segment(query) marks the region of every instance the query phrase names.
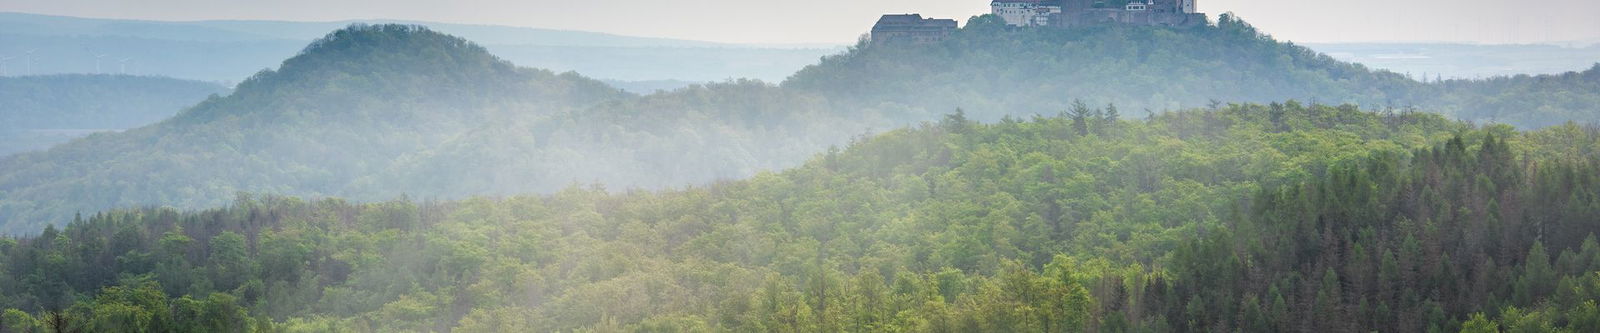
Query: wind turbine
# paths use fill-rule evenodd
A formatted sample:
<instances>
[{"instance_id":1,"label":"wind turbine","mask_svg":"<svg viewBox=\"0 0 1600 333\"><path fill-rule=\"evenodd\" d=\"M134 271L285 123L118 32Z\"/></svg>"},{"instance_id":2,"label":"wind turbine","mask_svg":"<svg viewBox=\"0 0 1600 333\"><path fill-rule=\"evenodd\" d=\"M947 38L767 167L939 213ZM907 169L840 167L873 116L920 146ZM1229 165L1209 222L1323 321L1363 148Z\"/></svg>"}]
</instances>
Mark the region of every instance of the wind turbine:
<instances>
[{"instance_id":1,"label":"wind turbine","mask_svg":"<svg viewBox=\"0 0 1600 333\"><path fill-rule=\"evenodd\" d=\"M120 74L126 75L127 73L127 65L129 61L133 59L133 58L129 57L131 58L124 58L119 60L120 68Z\"/></svg>"},{"instance_id":2,"label":"wind turbine","mask_svg":"<svg viewBox=\"0 0 1600 333\"><path fill-rule=\"evenodd\" d=\"M103 54L100 54L100 55L95 56L95 74L99 74L102 73L101 68L101 60L108 55Z\"/></svg>"},{"instance_id":3,"label":"wind turbine","mask_svg":"<svg viewBox=\"0 0 1600 333\"><path fill-rule=\"evenodd\" d=\"M8 74L7 67L7 62L16 58L17 57L0 57L0 76L4 76Z\"/></svg>"},{"instance_id":4,"label":"wind turbine","mask_svg":"<svg viewBox=\"0 0 1600 333\"><path fill-rule=\"evenodd\" d=\"M27 74L31 75L37 73L34 73L33 64L33 54L39 49L31 49L25 52L25 59Z\"/></svg>"}]
</instances>

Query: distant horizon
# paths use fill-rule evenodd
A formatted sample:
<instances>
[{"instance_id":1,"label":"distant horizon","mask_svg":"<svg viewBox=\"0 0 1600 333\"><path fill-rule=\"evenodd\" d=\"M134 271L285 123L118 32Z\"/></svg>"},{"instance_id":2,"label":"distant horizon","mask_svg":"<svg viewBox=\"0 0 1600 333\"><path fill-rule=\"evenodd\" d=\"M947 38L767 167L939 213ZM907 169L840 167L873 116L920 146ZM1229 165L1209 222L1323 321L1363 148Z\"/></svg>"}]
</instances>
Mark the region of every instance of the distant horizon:
<instances>
[{"instance_id":1,"label":"distant horizon","mask_svg":"<svg viewBox=\"0 0 1600 333\"><path fill-rule=\"evenodd\" d=\"M0 20L11 23L20 30L8 32L6 36L24 36L36 33L56 35L124 36L134 38L191 38L175 31L226 32L221 35L262 41L256 52L231 54L232 63L218 67L198 69L158 62L135 62L131 73L214 82L232 83L260 69L273 67L308 42L355 22L418 24L483 45L497 55L523 66L560 71L574 71L593 78L623 82L643 82L669 80L687 82L709 82L734 78L754 78L779 83L799 69L816 63L817 58L840 52L852 44L792 43L745 44L618 34L609 32L475 23L459 23L377 18L305 21L287 20L170 20L102 18L0 11ZM1556 74L1588 70L1600 60L1600 45L1589 43L1534 43L1502 44L1448 41L1292 42L1343 61L1422 78L1477 79L1502 76ZM55 63L43 66L45 73L89 73L96 61L79 49L86 46L45 47ZM587 57L525 48L530 47L604 47L615 51L588 51ZM640 47L668 48L694 51L656 58L626 50ZM135 49L117 50L146 58L167 58L184 55ZM599 60L582 60L596 57L639 64L653 63L658 65L620 68ZM29 47L26 41L16 45L0 46L0 56ZM52 26L71 27L65 30L38 30L32 26ZM691 68L666 64L684 61L697 64ZM0 74L21 72L17 65ZM763 53L755 50L776 50L781 53Z\"/></svg>"},{"instance_id":2,"label":"distant horizon","mask_svg":"<svg viewBox=\"0 0 1600 333\"><path fill-rule=\"evenodd\" d=\"M635 35L601 31L533 26L526 26L464 22L456 22L387 18L354 18L323 20L251 19L181 19L175 20L82 16L34 13L15 11L0 11L0 14L14 14L94 20L116 20L175 24L219 22L248 22L334 24L339 23L390 22L401 24L442 24L543 30L599 34L620 37L653 39L720 44L749 47L760 46L779 48L832 48L853 45L855 41L834 43L828 42L792 42L788 43L760 42L728 42L700 39ZM1386 44L1432 44L1498 46L1519 45L1541 45L1584 48L1600 47L1600 38L1595 39L1514 43L1438 40L1374 40L1352 41L1300 41L1279 39L1280 41L1311 45ZM955 19L964 27L968 18ZM1213 22L1218 15L1207 14ZM1271 36L1271 31L1261 31ZM1247 22L1252 22L1247 18L1242 18Z\"/></svg>"},{"instance_id":3,"label":"distant horizon","mask_svg":"<svg viewBox=\"0 0 1600 333\"><path fill-rule=\"evenodd\" d=\"M372 22L379 22L399 24L415 24L420 25L439 24L539 30L607 35L617 37L652 39L713 44L748 47L755 46L766 46L778 48L831 48L847 46L854 43L799 42L793 43L737 43L706 40L621 34L601 31L553 28L547 27L473 23L451 22L386 18L359 18L324 20L243 19L211 19L177 20L103 17L45 14L13 11L0 11L0 15L13 14L75 19L129 21L168 24L194 24L228 22L291 23L298 24L356 24Z\"/></svg>"},{"instance_id":4,"label":"distant horizon","mask_svg":"<svg viewBox=\"0 0 1600 333\"><path fill-rule=\"evenodd\" d=\"M46 2L0 3L0 12L87 18L140 20L165 22L240 21L325 22L386 20L515 27L603 33L615 35L753 45L849 45L869 29L879 15L905 13L967 21L970 17L988 13L988 0L887 0L870 2L826 0L810 3L756 3L728 0L706 0L691 7L669 2L579 2L475 0L464 3L446 3L428 0L347 0L325 1L289 0L270 3L223 3L194 0L66 0ZM1600 2L1573 0L1552 0L1533 6L1489 0L1422 0L1404 3L1358 0L1333 3L1284 3L1256 0L1199 0L1199 10L1214 19L1221 13L1233 13L1280 40L1301 43L1359 43L1376 42L1480 44L1600 44L1600 20L1592 20L1587 13L1600 12Z\"/></svg>"}]
</instances>

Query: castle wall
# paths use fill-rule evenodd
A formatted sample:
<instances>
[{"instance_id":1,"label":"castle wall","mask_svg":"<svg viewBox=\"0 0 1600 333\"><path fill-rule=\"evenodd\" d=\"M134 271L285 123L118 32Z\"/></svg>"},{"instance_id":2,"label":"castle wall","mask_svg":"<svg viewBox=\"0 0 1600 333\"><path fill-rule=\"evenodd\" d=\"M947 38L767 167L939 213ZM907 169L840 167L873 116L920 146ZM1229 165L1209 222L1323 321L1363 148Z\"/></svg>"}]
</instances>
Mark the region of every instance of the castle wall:
<instances>
[{"instance_id":1,"label":"castle wall","mask_svg":"<svg viewBox=\"0 0 1600 333\"><path fill-rule=\"evenodd\" d=\"M992 13L1000 17L1009 25L1019 27L1049 26L1062 27L1069 27L1118 24L1179 27L1189 27L1207 24L1205 14L1193 12L1195 0L1134 0L1140 5L1136 6L1123 5L1129 1L1107 0L1002 0L991 2Z\"/></svg>"},{"instance_id":2,"label":"castle wall","mask_svg":"<svg viewBox=\"0 0 1600 333\"><path fill-rule=\"evenodd\" d=\"M921 44L936 43L942 41L950 36L951 32L947 30L925 30L921 31L880 31L872 33L870 39L871 45L904 44Z\"/></svg>"},{"instance_id":3,"label":"castle wall","mask_svg":"<svg viewBox=\"0 0 1600 333\"><path fill-rule=\"evenodd\" d=\"M1114 24L1123 24L1176 27L1191 27L1206 24L1205 14L1193 13L1160 12L1151 10L1141 11L1132 11L1101 9L1094 9L1077 12L1066 12L1059 14L1052 21L1052 25L1060 27L1075 27Z\"/></svg>"},{"instance_id":4,"label":"castle wall","mask_svg":"<svg viewBox=\"0 0 1600 333\"><path fill-rule=\"evenodd\" d=\"M1091 9L1095 0L1061 0L1060 2L1063 12L1077 12Z\"/></svg>"}]
</instances>

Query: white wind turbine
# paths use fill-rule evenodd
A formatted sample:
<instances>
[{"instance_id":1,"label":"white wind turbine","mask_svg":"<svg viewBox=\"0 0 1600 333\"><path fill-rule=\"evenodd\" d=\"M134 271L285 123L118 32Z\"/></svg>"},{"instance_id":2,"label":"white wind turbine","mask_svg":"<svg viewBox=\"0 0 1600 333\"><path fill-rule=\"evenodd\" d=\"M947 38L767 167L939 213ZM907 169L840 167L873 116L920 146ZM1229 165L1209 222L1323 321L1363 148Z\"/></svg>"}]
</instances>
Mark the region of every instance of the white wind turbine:
<instances>
[{"instance_id":1,"label":"white wind turbine","mask_svg":"<svg viewBox=\"0 0 1600 333\"><path fill-rule=\"evenodd\" d=\"M126 75L127 73L127 65L130 60L134 59L130 57L131 58L124 58L119 60L120 70L120 74Z\"/></svg>"},{"instance_id":2,"label":"white wind turbine","mask_svg":"<svg viewBox=\"0 0 1600 333\"><path fill-rule=\"evenodd\" d=\"M108 55L103 54L100 54L100 55L95 56L95 74L99 74L102 73L101 68L101 60Z\"/></svg>"},{"instance_id":3,"label":"white wind turbine","mask_svg":"<svg viewBox=\"0 0 1600 333\"><path fill-rule=\"evenodd\" d=\"M0 76L4 76L8 74L7 65L10 60L16 59L16 57L6 57L0 56Z\"/></svg>"},{"instance_id":4,"label":"white wind turbine","mask_svg":"<svg viewBox=\"0 0 1600 333\"><path fill-rule=\"evenodd\" d=\"M30 75L34 74L33 63L34 53L39 50L35 48L36 49L31 49L25 52L25 59L27 74Z\"/></svg>"}]
</instances>

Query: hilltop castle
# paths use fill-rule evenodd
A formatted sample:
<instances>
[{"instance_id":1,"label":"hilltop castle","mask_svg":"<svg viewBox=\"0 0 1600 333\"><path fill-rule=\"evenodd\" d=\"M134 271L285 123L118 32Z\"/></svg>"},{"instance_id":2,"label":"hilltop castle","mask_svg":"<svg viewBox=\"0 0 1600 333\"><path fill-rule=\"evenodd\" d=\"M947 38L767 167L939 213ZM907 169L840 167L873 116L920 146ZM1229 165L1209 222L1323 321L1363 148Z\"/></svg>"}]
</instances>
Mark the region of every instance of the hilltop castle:
<instances>
[{"instance_id":1,"label":"hilltop castle","mask_svg":"<svg viewBox=\"0 0 1600 333\"><path fill-rule=\"evenodd\" d=\"M991 5L992 13L1013 27L1070 27L1115 24L1179 27L1189 27L1207 24L1206 14L1196 12L1196 0L992 0ZM883 15L871 31L871 44L886 44L907 43L914 44L938 42L957 29L957 24L954 20L925 18L918 14Z\"/></svg>"}]
</instances>

